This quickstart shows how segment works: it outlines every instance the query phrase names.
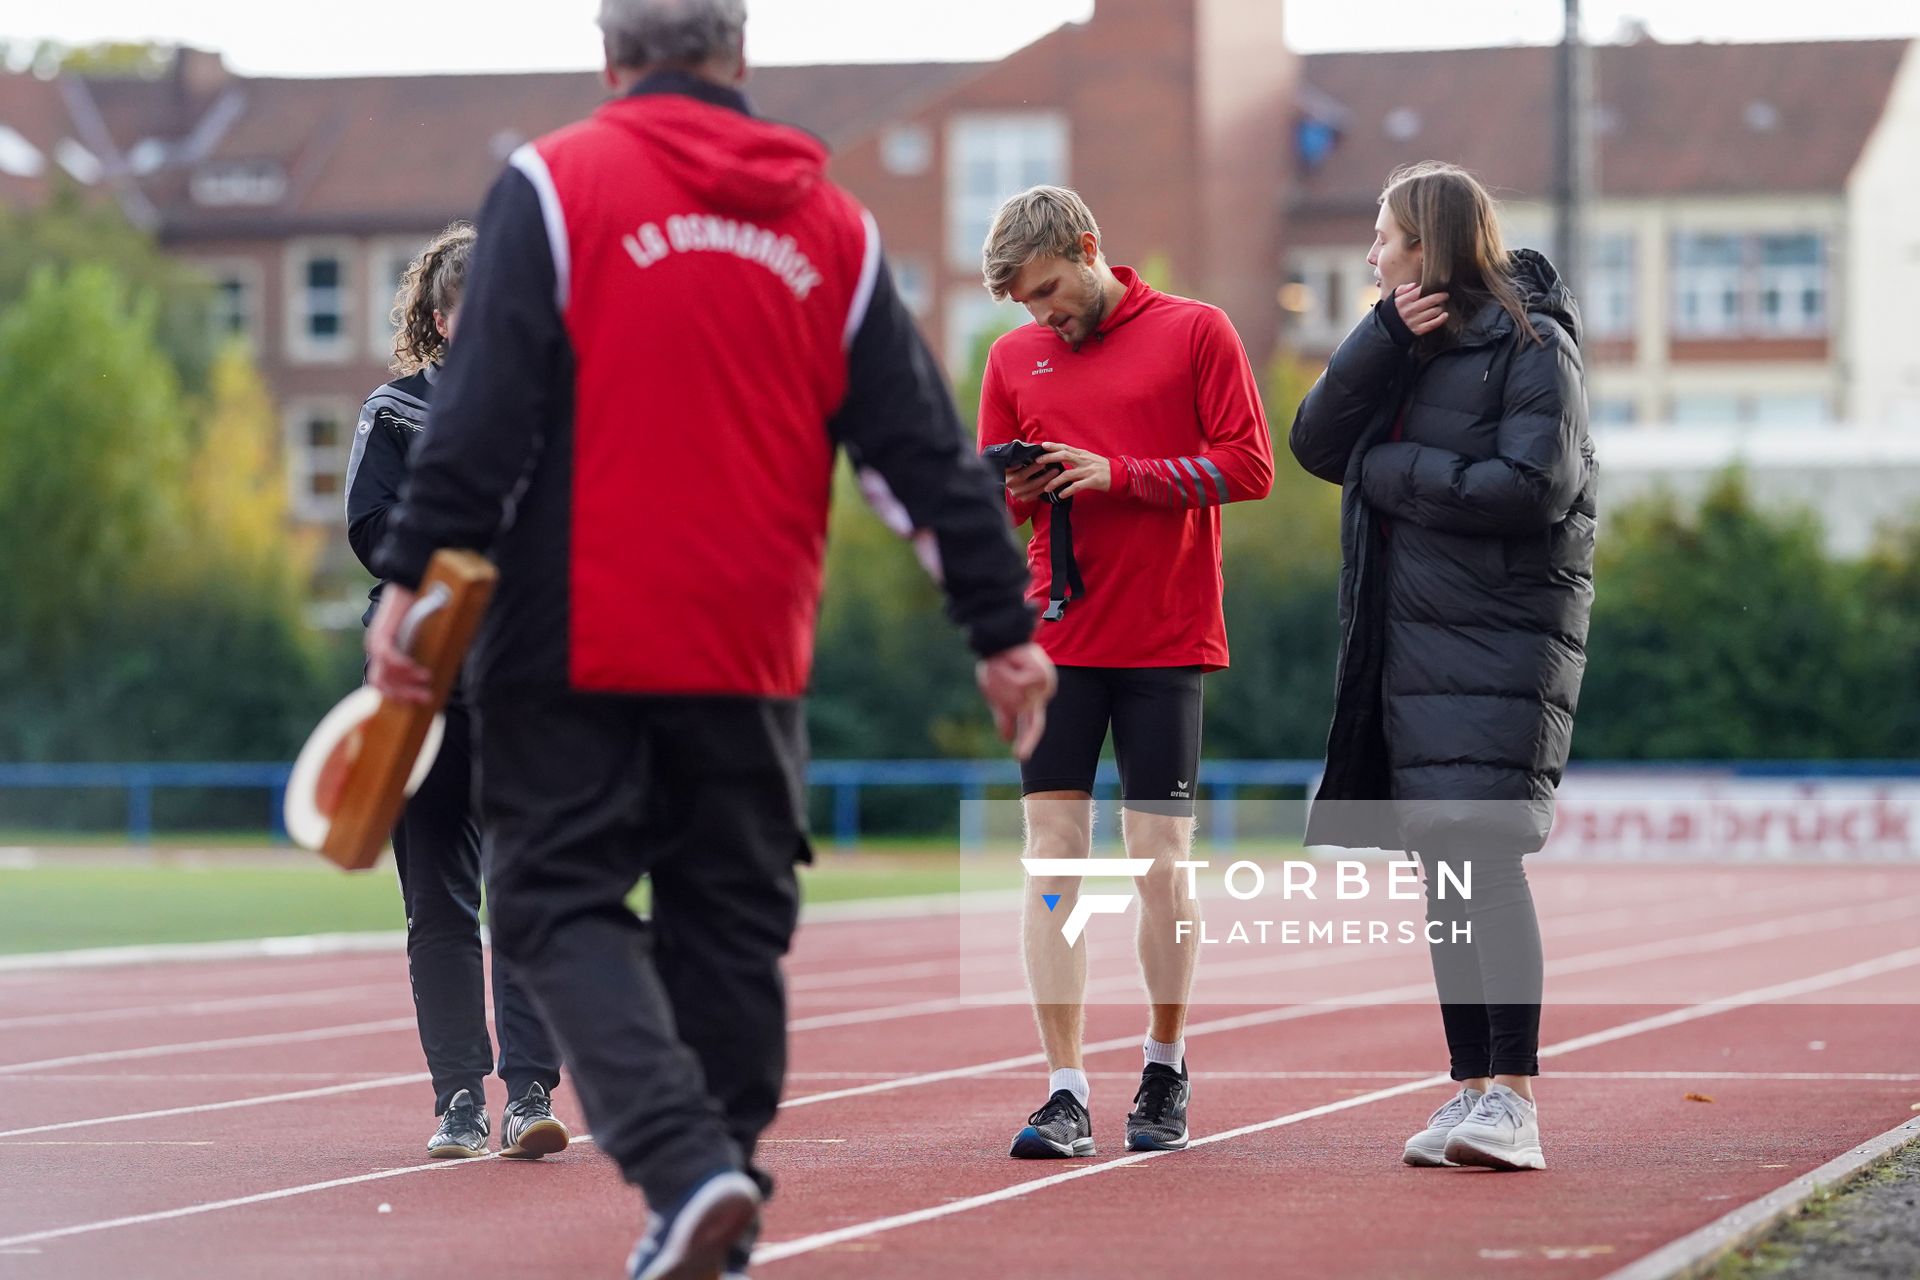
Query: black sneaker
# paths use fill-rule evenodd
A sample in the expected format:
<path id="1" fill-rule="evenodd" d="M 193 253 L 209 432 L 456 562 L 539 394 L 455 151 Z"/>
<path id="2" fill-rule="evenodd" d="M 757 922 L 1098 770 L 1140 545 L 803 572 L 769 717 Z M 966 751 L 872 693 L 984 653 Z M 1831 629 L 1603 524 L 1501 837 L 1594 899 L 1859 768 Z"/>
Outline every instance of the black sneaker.
<path id="1" fill-rule="evenodd" d="M 1068 1089 L 1054 1092 L 1045 1104 L 1029 1117 L 1028 1125 L 1014 1139 L 1010 1152 L 1013 1158 L 1034 1159 L 1085 1157 L 1096 1154 L 1089 1112 Z"/>
<path id="2" fill-rule="evenodd" d="M 475 1101 L 471 1092 L 463 1089 L 456 1094 L 441 1117 L 440 1125 L 427 1146 L 428 1156 L 436 1158 L 472 1158 L 486 1155 L 489 1123 L 484 1107 Z"/>
<path id="3" fill-rule="evenodd" d="M 728 1251 L 720 1280 L 749 1280 L 749 1268 L 753 1250 L 758 1241 L 762 1224 L 757 1215 L 750 1228 Z"/>
<path id="4" fill-rule="evenodd" d="M 570 1142 L 569 1130 L 553 1115 L 549 1093 L 540 1083 L 532 1083 L 523 1097 L 507 1104 L 504 1111 L 501 1156 L 507 1159 L 533 1160 L 565 1150 Z"/>
<path id="5" fill-rule="evenodd" d="M 1133 1110 L 1126 1119 L 1127 1146 L 1130 1151 L 1160 1151 L 1183 1150 L 1188 1144 L 1187 1113 L 1191 1095 L 1190 1081 L 1184 1062 L 1178 1071 L 1162 1064 L 1150 1063 L 1145 1067 Z"/>
<path id="6" fill-rule="evenodd" d="M 760 1188 L 746 1174 L 724 1169 L 701 1182 L 666 1213 L 652 1213 L 646 1231 L 628 1259 L 628 1280 L 708 1280 L 729 1262 L 731 1249 L 751 1231 L 761 1202 Z"/>

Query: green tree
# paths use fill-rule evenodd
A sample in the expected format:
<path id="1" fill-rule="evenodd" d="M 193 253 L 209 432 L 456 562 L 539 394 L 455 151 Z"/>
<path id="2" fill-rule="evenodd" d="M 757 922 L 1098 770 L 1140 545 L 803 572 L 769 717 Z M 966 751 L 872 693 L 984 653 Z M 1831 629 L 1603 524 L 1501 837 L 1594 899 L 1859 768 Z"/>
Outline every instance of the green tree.
<path id="1" fill-rule="evenodd" d="M 45 267 L 33 275 L 21 299 L 0 321 L 0 459 L 0 584 L 13 618 L 8 638 L 25 660 L 51 664 L 74 648 L 134 586 L 154 580 L 180 549 L 181 484 L 186 458 L 180 387 L 172 367 L 154 345 L 155 309 L 135 298 L 106 267 L 89 264 L 64 273 Z"/>
<path id="2" fill-rule="evenodd" d="M 1674 758 L 1829 758 L 1876 754 L 1889 744 L 1912 685 L 1891 689 L 1887 681 L 1902 657 L 1894 648 L 1912 622 L 1877 615 L 1858 566 L 1828 557 L 1817 521 L 1806 511 L 1760 511 L 1738 471 L 1723 475 L 1692 511 L 1662 495 L 1604 514 L 1596 569 L 1597 591 L 1587 652 L 1589 660 L 1573 746 L 1581 757 L 1624 760 Z M 1892 575 L 1882 580 L 1884 593 L 1899 596 Z"/>
<path id="3" fill-rule="evenodd" d="M 36 272 L 49 267 L 64 270 L 83 265 L 104 266 L 122 285 L 126 297 L 153 309 L 156 320 L 153 336 L 186 392 L 204 393 L 216 349 L 210 318 L 212 296 L 208 281 L 159 252 L 151 237 L 128 222 L 114 206 L 86 196 L 71 184 L 62 182 L 45 208 L 31 209 L 0 206 L 0 314 L 19 303 Z"/>

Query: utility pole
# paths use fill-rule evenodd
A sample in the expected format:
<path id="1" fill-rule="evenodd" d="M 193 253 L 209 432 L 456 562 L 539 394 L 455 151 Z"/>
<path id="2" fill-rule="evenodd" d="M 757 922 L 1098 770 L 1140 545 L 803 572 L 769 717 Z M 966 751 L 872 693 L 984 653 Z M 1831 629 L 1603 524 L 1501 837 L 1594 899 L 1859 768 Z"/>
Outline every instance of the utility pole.
<path id="1" fill-rule="evenodd" d="M 1561 275 L 1578 298 L 1584 283 L 1587 246 L 1587 209 L 1593 186 L 1594 155 L 1592 129 L 1592 55 L 1581 34 L 1580 0 L 1564 0 L 1564 36 L 1558 48 L 1556 86 L 1553 260 Z"/>

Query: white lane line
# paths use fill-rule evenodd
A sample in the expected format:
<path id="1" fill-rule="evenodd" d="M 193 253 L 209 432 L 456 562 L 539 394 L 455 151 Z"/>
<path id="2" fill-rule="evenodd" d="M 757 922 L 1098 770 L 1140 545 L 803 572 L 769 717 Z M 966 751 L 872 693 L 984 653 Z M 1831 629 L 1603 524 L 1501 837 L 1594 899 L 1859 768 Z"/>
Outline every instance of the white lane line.
<path id="1" fill-rule="evenodd" d="M 807 991 L 864 985 L 926 977 L 940 976 L 957 969 L 957 960 L 932 960 L 794 975 L 788 978 L 787 986 L 790 991 Z"/>
<path id="2" fill-rule="evenodd" d="M 1920 964 L 1920 948 L 1912 948 L 1803 979 L 1753 989 L 1717 1001 L 1632 1021 L 1542 1048 L 1541 1058 L 1561 1055 L 1763 1003 L 1792 998 Z M 894 1215 L 755 1249 L 753 1264 L 764 1265 L 909 1226 L 1028 1196 L 1042 1190 L 1174 1153 L 1142 1152 L 927 1208 Z M 1189 1151 L 1451 1083 L 1446 1074 L 1436 1074 L 1192 1140 Z"/>
<path id="3" fill-rule="evenodd" d="M 1806 1082 L 1811 1083 L 1852 1082 L 1920 1083 L 1920 1072 L 1797 1072 L 1725 1071 L 1712 1068 L 1694 1071 L 1671 1070 L 1657 1071 L 1552 1071 L 1551 1080 L 1621 1081 Z M 1191 1073 L 1196 1080 L 1249 1080 L 1256 1081 L 1370 1079 L 1403 1080 L 1425 1069 L 1411 1067 L 1398 1070 L 1345 1070 L 1213 1071 L 1197 1068 Z M 1088 1071 L 1090 1078 L 1138 1081 L 1139 1071 Z M 987 1072 L 985 1078 L 1030 1079 L 1026 1072 Z M 847 1072 L 843 1078 L 880 1078 L 881 1072 L 869 1077 Z M 827 1078 L 832 1073 L 813 1073 L 815 1078 Z"/>
<path id="4" fill-rule="evenodd" d="M 0 1076 L 9 1076 L 60 1067 L 115 1061 L 135 1060 L 229 1049 L 312 1042 L 412 1029 L 416 1026 L 415 1018 L 407 1017 L 296 1031 L 103 1051 L 0 1065 Z"/>
<path id="5" fill-rule="evenodd" d="M 59 1067 L 249 1047 L 308 1042 L 412 1027 L 412 1019 L 400 1019 L 291 1032 L 108 1051 L 0 1065 L 0 1076 L 22 1075 Z M 942 1013 L 959 1012 L 994 1003 L 1021 1004 L 1028 998 L 1024 986 L 977 997 L 933 999 L 790 1020 L 788 1030 L 795 1033 Z M 1243 975 L 1357 962 L 1371 957 L 1360 948 L 1338 953 L 1323 949 L 1212 967 L 1215 974 Z M 1573 934 L 1632 920 L 1631 909 L 1614 906 L 1566 917 L 1554 925 L 1556 933 Z M 1133 975 L 1122 975 L 1094 982 L 1092 990 L 1120 989 L 1137 983 Z M 1425 988 L 1416 986 L 1407 998 L 1416 998 Z M 1653 922 L 1642 912 L 1637 921 L 1642 924 Z M 1690 918 L 1698 913 L 1689 907 L 1687 916 L 1675 918 Z M 830 973 L 811 975 L 816 979 L 831 977 Z M 1237 1020 L 1228 1020 L 1231 1026 L 1243 1025 Z"/>
<path id="6" fill-rule="evenodd" d="M 41 1141 L 2 1141 L 0 1146 L 39 1147 L 117 1147 L 140 1146 L 167 1147 L 207 1147 L 216 1145 L 212 1140 L 45 1140 Z"/>
<path id="7" fill-rule="evenodd" d="M 252 958 L 296 958 L 353 953 L 404 951 L 405 931 L 394 930 L 226 940 L 217 942 L 149 944 L 0 956 L 0 974 Z M 806 924 L 863 923 L 965 914 L 1001 909 L 1019 902 L 1019 889 L 961 892 L 803 905 L 801 919 Z"/>
<path id="8" fill-rule="evenodd" d="M 318 1192 L 416 1174 L 479 1166 L 500 1158 L 499 1152 L 489 1152 L 486 1156 L 457 1160 L 429 1160 L 419 1164 L 296 1186 L 219 1201 L 199 1203 L 178 1208 L 0 1238 L 0 1250 L 147 1223 L 172 1220 L 285 1199 Z M 590 1133 L 572 1136 L 573 1145 L 592 1142 Z"/>
<path id="9" fill-rule="evenodd" d="M 1545 970 L 1550 977 L 1569 972 L 1588 972 L 1615 964 L 1626 964 L 1720 951 L 1732 947 L 1770 941 L 1800 933 L 1854 927 L 1912 913 L 1920 894 L 1860 908 L 1840 908 L 1797 919 L 1766 921 L 1648 944 L 1630 944 L 1550 961 Z M 1426 999 L 1432 995 L 1431 979 L 1309 1005 L 1284 1006 L 1192 1024 L 1186 1029 L 1187 1038 L 1295 1020 L 1362 1007 Z M 786 1109 L 1045 1064 L 1043 1053 L 1029 1053 L 963 1067 L 944 1069 L 789 1099 L 781 1104 Z M 1083 1052 L 1090 1054 L 1138 1047 L 1138 1034 L 1117 1037 L 1084 1045 Z"/>
<path id="10" fill-rule="evenodd" d="M 0 1029 L 70 1025 L 145 1018 L 193 1016 L 274 1008 L 344 1002 L 378 994 L 393 994 L 394 984 L 364 984 L 312 991 L 77 1011 L 20 1016 L 0 1019 Z"/>
<path id="11" fill-rule="evenodd" d="M 0 1075 L 21 1076 L 53 1067 L 342 1038 L 412 1028 L 413 1020 L 403 1018 L 338 1027 L 112 1051 L 0 1066 Z M 326 1095 L 415 1084 L 423 1077 L 406 1073 L 364 1082 L 189 1106 L 90 1118 L 16 1132 L 39 1132 L 250 1107 Z M 1366 993 L 1336 1002 L 1269 1009 L 1198 1023 L 1188 1029 L 1189 1037 L 1248 1028 L 1361 1006 L 1420 999 L 1429 992 L 1429 983 L 1420 982 Z M 1669 943 L 1642 944 L 1576 957 L 1549 966 L 1549 972 L 1578 971 L 1672 954 L 1676 944 L 1682 954 L 1757 937 L 1772 938 L 1785 923 L 1776 921 L 1743 926 Z M 856 1096 L 1029 1067 L 1044 1061 L 1042 1054 L 1027 1054 L 986 1064 L 882 1079 L 866 1084 L 789 1099 L 782 1107 L 806 1106 Z M 801 1031 L 977 1007 L 971 1000 L 936 1000 L 789 1021 L 789 1031 Z M 1238 968 L 1290 968 L 1354 958 L 1351 953 L 1317 951 L 1241 963 Z M 1612 907 L 1566 918 L 1565 926 L 1590 925 L 1600 917 L 1611 921 L 1620 910 Z M 1086 1045 L 1086 1053 L 1122 1049 L 1136 1042 L 1131 1036 Z M 1877 905 L 1872 912 L 1897 911 L 1902 903 L 1920 901 L 1919 896 Z M 1810 928 L 1821 916 L 1806 917 L 1793 928 Z M 1018 990 L 1003 994 L 1006 1004 L 1026 995 Z M 1823 914 L 1827 918 L 1853 910 L 1844 908 Z M 1586 930 L 1568 926 L 1560 932 L 1577 933 Z"/>
<path id="12" fill-rule="evenodd" d="M 0 1139 L 43 1133 L 66 1131 L 116 1123 L 225 1111 L 423 1083 L 431 1080 L 430 1073 L 418 1072 L 369 1080 L 260 1096 L 48 1124 L 0 1132 Z"/>
<path id="13" fill-rule="evenodd" d="M 1912 1119 L 1885 1132 L 1762 1197 L 1741 1206 L 1709 1224 L 1608 1275 L 1604 1280 L 1668 1280 L 1673 1276 L 1697 1274 L 1699 1268 L 1728 1251 L 1748 1243 L 1797 1210 L 1821 1190 L 1844 1185 L 1872 1165 L 1910 1143 L 1920 1140 L 1920 1119 Z"/>
<path id="14" fill-rule="evenodd" d="M 1788 998 L 1920 963 L 1920 947 L 1810 978 L 1747 992 L 1673 1015 L 1658 1015 L 1543 1049 L 1545 1057 L 1770 1000 Z M 187 1217 L 452 1166 L 477 1165 L 498 1156 L 493 1152 L 483 1159 L 453 1162 L 432 1162 L 156 1212 L 53 1229 L 0 1239 L 0 1249 L 153 1222 Z M 773 1261 L 850 1239 L 1030 1193 L 1048 1185 L 1139 1162 L 1165 1153 L 1142 1153 L 968 1200 L 796 1241 L 766 1246 L 755 1261 Z M 1448 1082 L 1444 1076 L 1435 1075 L 1238 1129 L 1197 1139 L 1192 1146 L 1204 1146 Z M 1258 1015 L 1218 1020 L 1214 1029 L 1226 1029 L 1224 1024 L 1257 1025 L 1275 1018 Z M 1132 1047 L 1138 1040 L 1130 1035 L 1114 1043 L 1114 1047 Z M 787 1105 L 826 1100 L 828 1095 L 814 1095 Z M 973 1069 L 938 1074 L 943 1078 L 970 1073 Z M 591 1135 L 581 1135 L 573 1141 L 587 1143 Z M 904 1084 L 926 1077 L 910 1077 Z M 1619 951 L 1638 952 L 1630 946 Z"/>

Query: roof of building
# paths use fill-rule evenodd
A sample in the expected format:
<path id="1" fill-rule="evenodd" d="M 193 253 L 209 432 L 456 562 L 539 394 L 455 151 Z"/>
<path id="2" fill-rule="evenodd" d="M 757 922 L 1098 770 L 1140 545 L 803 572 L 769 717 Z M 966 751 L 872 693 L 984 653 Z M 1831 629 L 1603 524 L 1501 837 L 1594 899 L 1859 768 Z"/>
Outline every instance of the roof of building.
<path id="1" fill-rule="evenodd" d="M 589 72 L 293 79 L 232 76 L 211 53 L 183 50 L 172 78 L 44 81 L 26 75 L 0 75 L 0 202 L 33 201 L 53 180 L 60 146 L 84 173 L 97 158 L 103 182 L 136 212 L 177 235 L 424 229 L 472 210 L 514 145 L 587 114 L 605 95 L 598 76 Z M 1664 44 L 1643 40 L 1594 50 L 1598 190 L 1620 196 L 1841 192 L 1884 109 L 1910 41 L 1883 40 L 1745 44 Z M 1292 214 L 1304 224 L 1370 207 L 1391 169 L 1419 158 L 1463 163 L 1505 196 L 1542 196 L 1551 187 L 1555 50 L 1548 45 L 1495 48 L 1315 54 L 1302 59 L 1301 146 Z M 841 148 L 915 112 L 992 63 L 910 63 L 756 67 L 746 87 L 762 115 L 803 126 Z"/>
<path id="2" fill-rule="evenodd" d="M 1883 112 L 1909 40 L 1864 40 L 1790 43 L 1662 44 L 1650 41 L 1595 47 L 1593 65 L 1598 192 L 1618 196 L 1720 195 L 1841 192 Z M 1302 212 L 1372 206 L 1388 173 L 1401 164 L 1428 158 L 1462 164 L 1505 195 L 1545 195 L 1552 187 L 1557 49 L 1549 45 L 1454 50 L 1332 53 L 1303 58 L 1302 121 L 1332 127 L 1331 145 L 1316 164 L 1300 163 L 1293 202 Z"/>
<path id="3" fill-rule="evenodd" d="M 515 146 L 590 113 L 607 95 L 599 76 L 590 72 L 318 78 L 259 78 L 207 73 L 203 54 L 192 89 L 178 81 L 88 80 L 85 85 L 103 125 L 172 234 L 242 234 L 268 221 L 280 229 L 426 227 L 471 210 Z M 911 111 L 925 97 L 978 70 L 980 63 L 757 67 L 746 86 L 759 114 L 810 129 L 831 144 L 843 144 Z"/>

